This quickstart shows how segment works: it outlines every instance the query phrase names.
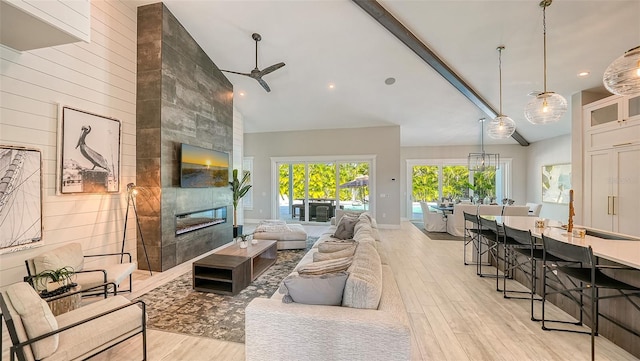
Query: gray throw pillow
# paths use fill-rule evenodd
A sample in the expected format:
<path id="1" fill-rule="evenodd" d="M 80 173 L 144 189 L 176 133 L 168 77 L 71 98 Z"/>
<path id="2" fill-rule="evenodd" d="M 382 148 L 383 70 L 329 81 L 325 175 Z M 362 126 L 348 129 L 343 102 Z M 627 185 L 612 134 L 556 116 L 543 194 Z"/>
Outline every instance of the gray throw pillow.
<path id="1" fill-rule="evenodd" d="M 322 305 L 332 305 L 336 306 L 341 305 L 343 292 L 348 275 L 346 272 L 333 273 L 313 276 L 309 275 L 300 275 L 293 273 L 285 278 L 279 290 L 281 294 L 286 294 L 283 298 L 283 303 L 291 303 L 293 302 L 305 304 Z"/>
<path id="2" fill-rule="evenodd" d="M 335 233 L 331 237 L 343 240 L 348 239 L 352 239 L 354 235 L 354 230 L 355 226 L 358 221 L 358 218 L 354 218 L 346 216 L 343 216 L 337 226 Z"/>

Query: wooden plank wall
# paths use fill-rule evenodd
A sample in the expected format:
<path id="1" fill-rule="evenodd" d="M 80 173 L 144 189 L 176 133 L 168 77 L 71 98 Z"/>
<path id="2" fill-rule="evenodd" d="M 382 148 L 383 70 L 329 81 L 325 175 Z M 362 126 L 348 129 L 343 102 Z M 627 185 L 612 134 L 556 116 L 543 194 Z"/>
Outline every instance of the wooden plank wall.
<path id="1" fill-rule="evenodd" d="M 21 53 L 0 44 L 0 144 L 23 146 L 41 149 L 43 159 L 43 247 L 7 254 L 0 255 L 0 286 L 20 281 L 25 274 L 24 261 L 44 251 L 69 242 L 81 242 L 86 254 L 108 252 L 120 252 L 126 205 L 125 184 L 136 181 L 136 7 L 130 1 L 91 1 L 91 41 L 34 50 Z M 68 106 L 117 119 L 122 122 L 121 166 L 121 193 L 111 195 L 56 195 L 58 104 Z M 126 249 L 135 255 L 135 221 L 128 222 Z"/>

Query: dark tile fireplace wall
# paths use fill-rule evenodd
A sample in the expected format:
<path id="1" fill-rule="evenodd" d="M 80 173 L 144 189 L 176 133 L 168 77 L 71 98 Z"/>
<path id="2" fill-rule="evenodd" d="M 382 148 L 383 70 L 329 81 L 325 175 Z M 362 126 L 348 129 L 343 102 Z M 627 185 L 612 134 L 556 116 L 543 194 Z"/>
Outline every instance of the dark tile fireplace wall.
<path id="1" fill-rule="evenodd" d="M 138 195 L 138 210 L 142 231 L 152 270 L 164 271 L 232 240 L 232 218 L 225 223 L 176 236 L 176 215 L 221 206 L 227 207 L 227 217 L 233 216 L 231 192 L 228 187 L 214 188 L 180 188 L 179 173 L 179 155 L 181 143 L 227 152 L 231 157 L 233 138 L 233 86 L 178 21 L 161 2 L 138 7 L 137 50 L 137 106 L 136 151 L 137 185 L 144 188 Z M 137 250 L 139 268 L 146 269 L 147 265 L 139 236 Z"/>

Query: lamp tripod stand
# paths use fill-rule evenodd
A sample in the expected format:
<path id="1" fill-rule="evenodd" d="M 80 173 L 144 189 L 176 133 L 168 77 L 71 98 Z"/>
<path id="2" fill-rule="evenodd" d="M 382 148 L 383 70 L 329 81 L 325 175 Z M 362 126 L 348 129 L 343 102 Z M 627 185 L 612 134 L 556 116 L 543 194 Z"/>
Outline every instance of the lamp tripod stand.
<path id="1" fill-rule="evenodd" d="M 125 219 L 121 252 L 121 264 L 123 260 L 127 228 L 128 216 L 130 205 L 133 205 L 134 212 L 137 226 L 144 252 L 150 274 L 152 276 L 152 272 L 150 263 L 140 224 L 136 205 L 134 197 L 137 193 L 134 182 L 127 185 L 127 207 L 125 215 Z"/>

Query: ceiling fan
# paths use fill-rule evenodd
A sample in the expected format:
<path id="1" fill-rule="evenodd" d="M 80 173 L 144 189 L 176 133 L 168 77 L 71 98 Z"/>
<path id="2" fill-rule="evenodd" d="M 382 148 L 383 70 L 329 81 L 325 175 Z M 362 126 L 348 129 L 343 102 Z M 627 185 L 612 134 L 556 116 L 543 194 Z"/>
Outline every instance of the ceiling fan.
<path id="1" fill-rule="evenodd" d="M 261 39 L 261 35 L 257 33 L 253 33 L 252 37 L 255 42 L 256 52 L 255 58 L 256 62 L 255 68 L 249 73 L 244 73 L 226 70 L 222 70 L 220 71 L 236 74 L 247 76 L 257 80 L 260 85 L 268 92 L 271 92 L 270 88 L 266 82 L 262 78 L 263 76 L 268 74 L 286 65 L 284 62 L 281 62 L 270 66 L 262 70 L 258 69 L 258 52 L 257 54 L 258 43 Z"/>

